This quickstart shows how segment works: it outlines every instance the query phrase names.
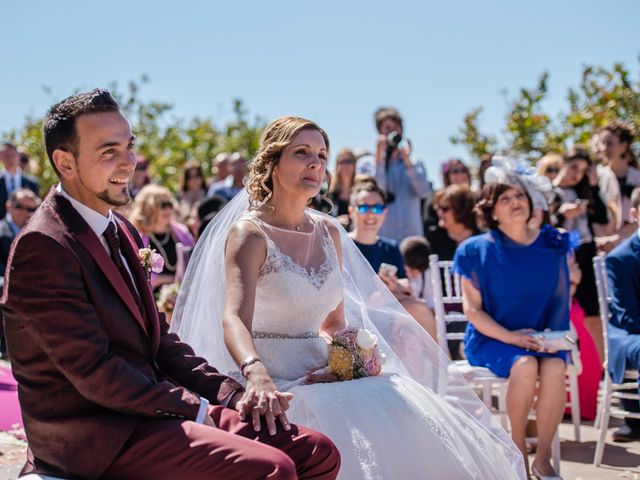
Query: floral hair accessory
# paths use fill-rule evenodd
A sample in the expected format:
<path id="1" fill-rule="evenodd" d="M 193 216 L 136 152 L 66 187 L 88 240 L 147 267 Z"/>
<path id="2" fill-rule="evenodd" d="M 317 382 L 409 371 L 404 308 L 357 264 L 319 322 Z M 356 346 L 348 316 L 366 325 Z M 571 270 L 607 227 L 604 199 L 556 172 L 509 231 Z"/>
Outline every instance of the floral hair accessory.
<path id="1" fill-rule="evenodd" d="M 162 256 L 155 251 L 155 249 L 145 248 L 141 248 L 138 252 L 139 259 L 142 266 L 148 278 L 149 278 L 151 272 L 155 273 L 159 273 L 163 271 L 164 265 L 164 260 Z"/>
<path id="2" fill-rule="evenodd" d="M 496 155 L 492 159 L 491 165 L 486 171 L 484 177 L 485 183 L 497 183 L 523 189 L 531 198 L 534 208 L 539 208 L 545 211 L 549 211 L 549 204 L 553 195 L 553 188 L 551 183 L 547 177 L 538 175 L 533 167 L 527 164 L 510 157 Z"/>

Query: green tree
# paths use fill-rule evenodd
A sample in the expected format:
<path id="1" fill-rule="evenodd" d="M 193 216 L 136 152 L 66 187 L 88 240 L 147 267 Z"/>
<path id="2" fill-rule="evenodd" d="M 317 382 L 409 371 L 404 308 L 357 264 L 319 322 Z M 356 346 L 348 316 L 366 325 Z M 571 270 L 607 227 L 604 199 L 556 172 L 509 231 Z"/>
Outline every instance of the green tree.
<path id="1" fill-rule="evenodd" d="M 516 97 L 511 99 L 507 98 L 507 113 L 505 117 L 505 126 L 499 141 L 494 136 L 483 133 L 479 125 L 478 117 L 483 108 L 476 108 L 466 115 L 457 134 L 450 138 L 453 144 L 465 146 L 474 159 L 480 158 L 483 154 L 500 152 L 522 156 L 533 162 L 548 152 L 561 152 L 573 144 L 587 145 L 594 131 L 614 119 L 621 120 L 633 126 L 637 132 L 640 125 L 640 76 L 633 79 L 628 69 L 623 64 L 617 63 L 610 69 L 591 66 L 584 66 L 580 84 L 574 88 L 570 88 L 567 94 L 568 107 L 553 120 L 544 110 L 543 103 L 547 96 L 549 75 L 547 71 L 541 75 L 535 87 L 530 89 L 522 88 Z"/>
<path id="2" fill-rule="evenodd" d="M 110 90 L 120 105 L 123 112 L 131 123 L 133 131 L 136 136 L 136 151 L 151 160 L 151 173 L 158 182 L 174 190 L 179 188 L 179 172 L 186 161 L 194 161 L 200 163 L 206 175 L 212 171 L 212 160 L 219 153 L 225 151 L 241 151 L 250 157 L 255 154 L 259 146 L 259 138 L 266 123 L 259 115 L 252 118 L 240 98 L 232 102 L 232 116 L 222 125 L 218 125 L 211 117 L 183 119 L 171 116 L 173 105 L 162 101 L 144 100 L 139 95 L 142 86 L 150 81 L 144 76 L 138 81 L 130 81 L 123 92 L 116 83 L 110 86 Z M 5 139 L 12 141 L 29 154 L 32 160 L 33 172 L 38 178 L 45 193 L 57 180 L 56 175 L 49 163 L 44 146 L 42 130 L 42 118 L 26 117 L 22 125 L 2 135 Z"/>

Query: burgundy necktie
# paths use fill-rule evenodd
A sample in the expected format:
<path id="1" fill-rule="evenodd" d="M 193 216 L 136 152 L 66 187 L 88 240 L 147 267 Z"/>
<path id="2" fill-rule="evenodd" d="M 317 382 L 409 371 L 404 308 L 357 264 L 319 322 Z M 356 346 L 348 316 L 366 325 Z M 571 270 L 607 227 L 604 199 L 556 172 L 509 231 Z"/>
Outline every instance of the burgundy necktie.
<path id="1" fill-rule="evenodd" d="M 120 250 L 120 241 L 114 222 L 109 222 L 109 224 L 103 235 L 105 237 L 111 253 L 111 257 L 116 265 L 120 273 L 131 292 L 139 308 L 141 308 L 140 299 L 134 285 L 130 274 L 124 264 Z"/>

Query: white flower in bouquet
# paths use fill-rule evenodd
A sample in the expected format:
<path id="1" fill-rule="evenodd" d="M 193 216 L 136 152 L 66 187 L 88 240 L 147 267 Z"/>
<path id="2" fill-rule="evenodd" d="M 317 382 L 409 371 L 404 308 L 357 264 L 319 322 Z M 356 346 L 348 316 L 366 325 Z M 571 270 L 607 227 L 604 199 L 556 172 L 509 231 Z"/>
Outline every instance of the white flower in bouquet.
<path id="1" fill-rule="evenodd" d="M 378 339 L 376 335 L 365 329 L 360 329 L 357 333 L 356 339 L 356 343 L 359 348 L 366 350 L 373 348 L 377 343 Z"/>

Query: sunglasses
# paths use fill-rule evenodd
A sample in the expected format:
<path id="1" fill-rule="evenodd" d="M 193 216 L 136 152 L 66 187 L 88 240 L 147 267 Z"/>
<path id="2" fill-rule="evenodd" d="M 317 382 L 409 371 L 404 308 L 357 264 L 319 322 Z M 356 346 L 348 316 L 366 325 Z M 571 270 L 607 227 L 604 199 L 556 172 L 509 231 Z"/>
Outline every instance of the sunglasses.
<path id="1" fill-rule="evenodd" d="M 435 210 L 438 211 L 445 213 L 451 210 L 451 206 L 441 206 L 439 205 L 435 207 Z"/>
<path id="2" fill-rule="evenodd" d="M 189 180 L 192 179 L 198 179 L 203 177 L 198 173 L 193 173 L 195 174 L 189 174 L 185 177 Z"/>
<path id="3" fill-rule="evenodd" d="M 173 202 L 169 201 L 170 200 L 165 200 L 160 203 L 160 208 L 163 209 L 173 209 Z"/>
<path id="4" fill-rule="evenodd" d="M 353 165 L 356 163 L 355 160 L 347 159 L 343 160 L 337 161 L 338 165 Z"/>
<path id="5" fill-rule="evenodd" d="M 549 174 L 556 174 L 560 172 L 559 168 L 552 167 L 548 167 L 546 170 L 546 173 Z"/>
<path id="6" fill-rule="evenodd" d="M 461 167 L 457 167 L 459 168 L 453 168 L 450 170 L 449 171 L 450 174 L 458 174 L 467 173 L 467 170 Z"/>
<path id="7" fill-rule="evenodd" d="M 383 213 L 386 207 L 384 204 L 376 204 L 372 205 L 364 204 L 359 204 L 358 206 L 357 204 L 357 209 L 358 213 L 363 214 L 369 213 L 370 211 L 375 214 L 379 215 Z"/>
<path id="8" fill-rule="evenodd" d="M 137 164 L 135 167 L 135 171 L 146 171 L 148 168 L 148 164 Z"/>
<path id="9" fill-rule="evenodd" d="M 14 209 L 23 210 L 28 212 L 33 213 L 37 210 L 37 207 L 28 207 L 18 204 L 13 204 L 12 206 Z"/>

